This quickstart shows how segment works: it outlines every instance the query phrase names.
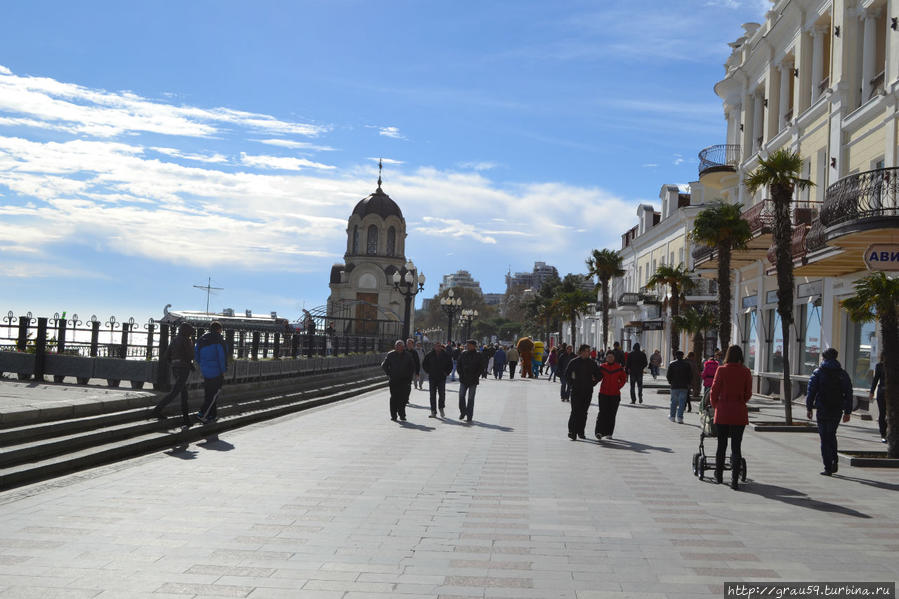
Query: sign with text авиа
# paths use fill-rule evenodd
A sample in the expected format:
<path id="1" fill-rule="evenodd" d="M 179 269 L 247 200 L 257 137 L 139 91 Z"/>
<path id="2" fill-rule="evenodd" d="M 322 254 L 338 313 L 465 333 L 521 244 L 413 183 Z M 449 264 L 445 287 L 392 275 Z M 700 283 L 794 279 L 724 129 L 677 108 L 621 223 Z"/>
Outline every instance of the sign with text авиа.
<path id="1" fill-rule="evenodd" d="M 868 269 L 874 271 L 899 271 L 899 244 L 874 244 L 865 249 L 864 261 Z"/>

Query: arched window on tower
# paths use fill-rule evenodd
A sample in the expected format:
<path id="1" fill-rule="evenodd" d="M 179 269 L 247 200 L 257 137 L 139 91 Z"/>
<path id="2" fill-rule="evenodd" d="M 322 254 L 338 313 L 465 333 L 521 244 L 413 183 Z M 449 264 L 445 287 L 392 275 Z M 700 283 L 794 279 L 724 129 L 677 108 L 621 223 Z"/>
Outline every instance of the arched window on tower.
<path id="1" fill-rule="evenodd" d="M 360 236 L 359 229 L 358 225 L 353 227 L 352 246 L 352 255 L 359 255 Z"/>
<path id="2" fill-rule="evenodd" d="M 367 238 L 367 255 L 377 255 L 378 243 L 378 228 L 374 225 L 370 225 L 368 229 Z"/>
<path id="3" fill-rule="evenodd" d="M 387 250 L 386 252 L 387 256 L 396 256 L 396 232 L 395 228 L 391 226 L 388 230 L 387 235 Z"/>

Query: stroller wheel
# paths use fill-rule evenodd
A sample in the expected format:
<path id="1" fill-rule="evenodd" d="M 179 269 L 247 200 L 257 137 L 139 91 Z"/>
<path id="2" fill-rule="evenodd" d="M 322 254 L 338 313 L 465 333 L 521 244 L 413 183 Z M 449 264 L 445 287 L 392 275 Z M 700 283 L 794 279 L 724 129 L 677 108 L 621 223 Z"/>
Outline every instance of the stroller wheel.
<path id="1" fill-rule="evenodd" d="M 698 475 L 699 469 L 699 462 L 702 456 L 698 453 L 694 453 L 692 461 L 692 471 L 694 476 Z"/>
<path id="2" fill-rule="evenodd" d="M 700 481 L 704 480 L 704 476 L 705 466 L 701 461 L 698 465 L 698 477 Z"/>

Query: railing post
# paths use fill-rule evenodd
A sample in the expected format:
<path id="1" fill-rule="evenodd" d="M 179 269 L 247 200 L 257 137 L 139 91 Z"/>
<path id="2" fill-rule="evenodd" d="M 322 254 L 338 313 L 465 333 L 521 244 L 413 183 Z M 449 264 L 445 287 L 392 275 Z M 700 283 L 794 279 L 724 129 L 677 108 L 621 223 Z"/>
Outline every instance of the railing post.
<path id="1" fill-rule="evenodd" d="M 65 352 L 66 345 L 67 323 L 66 318 L 57 319 L 57 353 L 62 354 Z"/>
<path id="2" fill-rule="evenodd" d="M 166 391 L 170 389 L 169 380 L 169 370 L 166 363 L 163 362 L 163 357 L 166 356 L 170 343 L 170 337 L 169 332 L 170 328 L 168 324 L 161 324 L 159 335 L 159 359 L 156 382 L 154 384 L 154 389 L 159 390 Z"/>
<path id="3" fill-rule="evenodd" d="M 148 324 L 147 327 L 146 354 L 145 360 L 152 360 L 153 356 L 153 352 L 155 331 L 155 324 Z"/>
<path id="4" fill-rule="evenodd" d="M 34 380 L 43 382 L 44 378 L 46 355 L 47 329 L 48 319 L 45 317 L 39 317 L 37 320 L 37 335 L 35 341 L 35 351 Z"/>
<path id="5" fill-rule="evenodd" d="M 262 356 L 264 360 L 268 357 L 269 343 L 269 333 L 263 333 Z"/>
<path id="6" fill-rule="evenodd" d="M 227 330 L 225 333 L 225 340 L 228 353 L 226 363 L 231 363 L 234 359 L 235 337 L 235 330 Z"/>
<path id="7" fill-rule="evenodd" d="M 276 360 L 280 360 L 281 356 L 280 355 L 280 333 L 274 333 L 273 346 L 273 358 Z"/>
<path id="8" fill-rule="evenodd" d="M 119 353 L 120 353 L 119 357 L 122 359 L 127 359 L 128 340 L 130 328 L 131 326 L 129 322 L 122 322 L 122 330 L 120 348 Z"/>
<path id="9" fill-rule="evenodd" d="M 252 333 L 251 358 L 254 361 L 258 360 L 258 355 L 260 340 L 260 334 L 257 330 Z"/>
<path id="10" fill-rule="evenodd" d="M 295 333 L 291 336 L 291 358 L 297 358 L 299 353 L 299 347 L 300 339 L 299 334 Z"/>
<path id="11" fill-rule="evenodd" d="M 91 322 L 91 335 L 90 348 L 89 353 L 90 357 L 97 357 L 98 354 L 100 326 L 101 324 L 99 320 L 95 320 Z"/>
<path id="12" fill-rule="evenodd" d="M 305 337 L 306 352 L 307 358 L 312 358 L 314 350 L 314 345 L 313 347 L 314 340 L 313 336 L 312 336 L 307 333 L 306 332 Z"/>
<path id="13" fill-rule="evenodd" d="M 20 316 L 19 319 L 18 335 L 16 343 L 16 349 L 20 352 L 25 352 L 27 348 L 28 330 L 30 321 L 30 317 L 26 316 Z"/>
<path id="14" fill-rule="evenodd" d="M 241 330 L 238 334 L 238 346 L 237 355 L 238 359 L 242 359 L 246 357 L 246 332 Z"/>

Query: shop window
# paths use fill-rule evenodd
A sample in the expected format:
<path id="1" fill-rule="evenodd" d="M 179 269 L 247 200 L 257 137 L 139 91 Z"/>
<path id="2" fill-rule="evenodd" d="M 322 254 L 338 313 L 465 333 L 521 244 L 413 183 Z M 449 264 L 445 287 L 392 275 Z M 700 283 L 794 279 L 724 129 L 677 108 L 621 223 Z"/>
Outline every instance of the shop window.
<path id="1" fill-rule="evenodd" d="M 768 310 L 767 319 L 768 328 L 767 333 L 767 366 L 766 370 L 769 372 L 783 372 L 783 355 L 784 341 L 781 326 L 781 318 L 775 309 Z"/>
<path id="2" fill-rule="evenodd" d="M 758 337 L 757 326 L 757 311 L 753 310 L 748 313 L 743 315 L 742 347 L 744 354 L 744 363 L 749 369 L 754 371 L 756 366 L 757 341 Z"/>
<path id="3" fill-rule="evenodd" d="M 800 353 L 799 374 L 805 374 L 810 375 L 820 363 L 822 323 L 822 314 L 821 307 L 815 303 L 800 305 L 799 313 L 801 326 L 801 335 L 802 341 L 799 348 Z"/>
<path id="4" fill-rule="evenodd" d="M 873 368 L 876 364 L 880 349 L 874 322 L 862 323 L 853 322 L 844 312 L 847 334 L 846 353 L 845 357 L 841 355 L 843 366 L 851 378 L 854 387 L 869 387 L 873 376 Z"/>

